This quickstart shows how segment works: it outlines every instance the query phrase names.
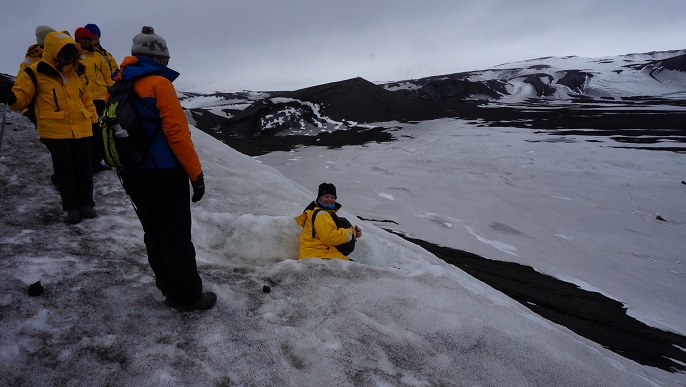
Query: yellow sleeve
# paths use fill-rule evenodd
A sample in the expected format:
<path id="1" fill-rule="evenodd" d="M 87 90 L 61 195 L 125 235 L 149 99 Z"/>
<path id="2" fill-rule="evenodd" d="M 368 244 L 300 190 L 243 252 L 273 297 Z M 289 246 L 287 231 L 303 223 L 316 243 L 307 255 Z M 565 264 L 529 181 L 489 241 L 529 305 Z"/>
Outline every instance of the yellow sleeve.
<path id="1" fill-rule="evenodd" d="M 91 115 L 91 123 L 93 124 L 98 122 L 98 116 L 97 111 L 93 102 L 92 96 L 89 88 L 87 78 L 85 74 L 80 74 L 79 77 L 82 83 L 82 92 L 81 99 L 83 104 L 90 113 Z"/>
<path id="2" fill-rule="evenodd" d="M 329 246 L 336 246 L 347 242 L 352 239 L 352 229 L 338 229 L 330 214 L 325 211 L 320 211 L 314 221 L 315 233 L 323 243 Z"/>
<path id="3" fill-rule="evenodd" d="M 16 98 L 15 104 L 10 105 L 10 108 L 17 111 L 21 110 L 25 108 L 30 104 L 34 97 L 36 93 L 36 89 L 34 84 L 29 75 L 24 71 L 20 71 L 15 80 L 14 86 L 11 88 L 14 93 Z"/>

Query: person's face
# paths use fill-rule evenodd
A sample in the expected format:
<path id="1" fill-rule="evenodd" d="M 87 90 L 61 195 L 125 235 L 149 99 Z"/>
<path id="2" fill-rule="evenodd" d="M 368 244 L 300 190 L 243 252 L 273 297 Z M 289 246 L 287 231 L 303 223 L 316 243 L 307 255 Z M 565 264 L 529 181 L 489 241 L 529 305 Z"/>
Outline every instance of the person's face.
<path id="1" fill-rule="evenodd" d="M 321 203 L 327 206 L 329 206 L 335 203 L 336 202 L 336 198 L 334 195 L 330 194 L 324 194 L 326 195 L 322 195 L 319 200 L 321 201 Z"/>
<path id="2" fill-rule="evenodd" d="M 91 35 L 93 36 L 92 43 L 95 44 L 99 43 L 99 40 L 100 36 L 95 34 Z"/>
<path id="3" fill-rule="evenodd" d="M 90 48 L 91 44 L 91 39 L 84 37 L 83 37 L 79 39 L 78 42 L 82 49 L 85 49 Z"/>
<path id="4" fill-rule="evenodd" d="M 68 50 L 66 46 L 60 50 L 56 57 L 57 64 L 60 71 L 67 66 L 71 65 L 80 58 L 80 54 L 76 48 L 72 45 Z"/>
<path id="5" fill-rule="evenodd" d="M 75 58 L 72 56 L 67 56 L 60 54 L 57 56 L 57 60 L 61 65 L 65 66 L 73 64 L 76 58 Z"/>

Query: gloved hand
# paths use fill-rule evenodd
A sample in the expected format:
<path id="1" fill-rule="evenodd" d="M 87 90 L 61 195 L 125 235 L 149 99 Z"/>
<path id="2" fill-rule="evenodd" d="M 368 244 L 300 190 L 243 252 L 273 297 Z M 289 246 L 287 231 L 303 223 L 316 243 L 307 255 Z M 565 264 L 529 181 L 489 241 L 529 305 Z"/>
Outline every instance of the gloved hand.
<path id="1" fill-rule="evenodd" d="M 16 103 L 16 96 L 12 90 L 13 84 L 5 79 L 0 77 L 0 103 L 5 103 L 9 105 Z"/>
<path id="2" fill-rule="evenodd" d="M 360 238 L 362 235 L 362 231 L 360 227 L 356 225 L 352 228 L 355 236 L 355 239 Z"/>
<path id="3" fill-rule="evenodd" d="M 192 181 L 191 183 L 193 191 L 192 202 L 198 202 L 203 196 L 205 192 L 204 174 L 201 172 L 199 176 L 197 177 L 196 181 Z"/>

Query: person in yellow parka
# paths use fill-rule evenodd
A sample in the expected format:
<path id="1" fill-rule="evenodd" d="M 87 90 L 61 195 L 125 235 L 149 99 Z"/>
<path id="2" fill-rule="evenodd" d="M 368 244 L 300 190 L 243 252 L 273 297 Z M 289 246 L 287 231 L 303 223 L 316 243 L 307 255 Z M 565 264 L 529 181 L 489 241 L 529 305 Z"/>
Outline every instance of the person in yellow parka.
<path id="1" fill-rule="evenodd" d="M 98 116 L 102 114 L 108 94 L 108 90 L 114 83 L 110 66 L 104 57 L 99 53 L 95 51 L 92 33 L 84 27 L 80 27 L 75 30 L 74 37 L 82 50 L 82 54 L 79 63 L 84 66 L 89 88 Z M 100 145 L 102 141 L 100 131 L 96 130 L 93 134 L 92 141 L 92 151 L 91 160 L 94 173 L 111 169 L 102 163 L 102 153 L 100 150 Z"/>
<path id="2" fill-rule="evenodd" d="M 99 27 L 95 24 L 89 23 L 83 27 L 87 29 L 92 33 L 93 37 L 93 44 L 96 52 L 100 53 L 110 65 L 110 72 L 115 72 L 113 71 L 119 70 L 119 66 L 117 62 L 111 54 L 111 53 L 104 49 L 101 44 L 100 40 L 101 36 L 101 31 Z"/>
<path id="3" fill-rule="evenodd" d="M 18 74 L 24 71 L 24 69 L 41 60 L 42 56 L 45 36 L 50 32 L 55 32 L 55 29 L 46 25 L 40 25 L 35 28 L 36 43 L 29 46 L 26 52 L 25 58 L 20 65 Z M 31 120 L 34 125 L 36 124 L 35 112 L 32 109 L 26 108 L 22 110 L 22 114 Z"/>
<path id="4" fill-rule="evenodd" d="M 110 66 L 106 60 L 101 54 L 96 52 L 93 43 L 93 35 L 88 29 L 81 27 L 76 29 L 74 36 L 75 41 L 77 42 L 82 50 L 82 54 L 79 61 L 85 68 L 89 89 L 98 114 L 101 113 L 108 95 L 108 90 L 114 83 Z"/>
<path id="5" fill-rule="evenodd" d="M 36 27 L 35 31 L 36 39 L 36 43 L 29 46 L 26 52 L 25 59 L 20 65 L 19 73 L 27 67 L 34 63 L 38 62 L 42 58 L 44 42 L 45 36 L 50 32 L 55 32 L 55 29 L 49 26 L 45 25 L 41 25 Z"/>
<path id="6" fill-rule="evenodd" d="M 357 226 L 352 226 L 348 228 L 339 228 L 335 220 L 337 217 L 336 213 L 342 206 L 337 202 L 336 187 L 330 183 L 323 183 L 319 185 L 317 199 L 308 205 L 301 215 L 295 217 L 296 223 L 303 228 L 300 237 L 299 259 L 314 258 L 337 258 L 346 260 L 350 259 L 335 246 L 342 245 L 362 236 L 362 230 Z"/>
<path id="7" fill-rule="evenodd" d="M 91 140 L 93 128 L 97 126 L 98 119 L 86 81 L 81 69 L 76 69 L 77 62 L 81 55 L 81 49 L 69 35 L 63 32 L 51 32 L 46 35 L 42 59 L 29 67 L 36 76 L 37 87 L 26 72 L 21 72 L 17 77 L 13 86 L 8 83 L 0 84 L 0 102 L 8 103 L 13 110 L 20 110 L 28 106 L 35 97 L 35 109 L 37 120 L 37 129 L 40 140 L 50 151 L 58 188 L 62 201 L 63 210 L 68 212 L 64 220 L 68 224 L 78 223 L 84 218 L 96 218 L 93 197 L 93 184 L 91 164 Z"/>

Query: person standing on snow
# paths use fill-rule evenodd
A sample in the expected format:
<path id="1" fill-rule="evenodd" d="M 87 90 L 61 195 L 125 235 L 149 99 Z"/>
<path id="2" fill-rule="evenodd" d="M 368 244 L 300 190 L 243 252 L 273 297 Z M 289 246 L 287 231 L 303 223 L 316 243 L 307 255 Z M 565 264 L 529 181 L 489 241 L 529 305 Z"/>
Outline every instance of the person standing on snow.
<path id="1" fill-rule="evenodd" d="M 42 57 L 45 37 L 49 32 L 55 32 L 55 29 L 46 25 L 40 25 L 35 28 L 36 43 L 29 46 L 26 52 L 25 59 L 21 62 L 17 76 L 33 63 L 40 61 Z M 35 111 L 28 108 L 22 109 L 22 114 L 31 120 L 34 125 L 36 125 Z"/>
<path id="2" fill-rule="evenodd" d="M 68 224 L 77 224 L 84 218 L 96 218 L 93 197 L 93 184 L 91 164 L 91 140 L 93 127 L 97 125 L 98 119 L 82 68 L 76 69 L 81 53 L 80 46 L 65 32 L 51 32 L 46 35 L 42 59 L 29 67 L 36 77 L 37 87 L 25 71 L 19 73 L 13 86 L 7 82 L 0 85 L 0 102 L 8 103 L 13 110 L 21 110 L 28 106 L 35 97 L 35 109 L 37 120 L 37 129 L 40 140 L 50 150 L 57 185 L 62 201 L 63 209 L 67 214 L 64 220 Z"/>
<path id="3" fill-rule="evenodd" d="M 348 243 L 362 236 L 362 230 L 357 226 L 352 226 L 346 220 L 346 228 L 339 228 L 336 221 L 338 217 L 336 213 L 342 206 L 337 202 L 336 187 L 329 183 L 323 183 L 319 185 L 317 199 L 308 205 L 301 215 L 295 217 L 296 223 L 303 228 L 300 237 L 299 259 L 314 258 L 336 258 L 348 260 L 347 255 L 343 254 L 336 246 Z"/>
<path id="4" fill-rule="evenodd" d="M 102 114 L 107 96 L 107 89 L 113 85 L 112 72 L 109 65 L 105 59 L 100 53 L 96 53 L 93 43 L 93 35 L 89 30 L 83 27 L 80 27 L 75 30 L 74 37 L 82 50 L 82 54 L 79 63 L 85 67 L 85 74 L 88 81 L 88 85 L 98 116 Z M 102 141 L 102 136 L 99 130 L 95 130 L 92 139 L 92 153 L 91 158 L 93 173 L 97 173 L 111 168 L 102 163 L 102 152 L 100 149 Z"/>
<path id="5" fill-rule="evenodd" d="M 101 31 L 99 27 L 95 24 L 87 24 L 83 27 L 87 29 L 93 34 L 93 44 L 96 52 L 100 53 L 105 59 L 108 63 L 110 68 L 110 73 L 111 73 L 119 69 L 118 63 L 108 51 L 103 48 L 100 42 L 101 35 Z"/>
<path id="6" fill-rule="evenodd" d="M 156 278 L 156 285 L 166 298 L 165 304 L 183 312 L 212 308 L 216 302 L 216 295 L 212 292 L 203 292 L 203 284 L 197 270 L 195 250 L 191 238 L 191 216 L 190 201 L 197 202 L 203 197 L 205 189 L 203 171 L 192 141 L 189 126 L 172 82 L 180 74 L 166 66 L 170 57 L 166 41 L 154 32 L 154 28 L 145 26 L 133 39 L 131 54 L 122 61 L 119 72 L 115 72 L 115 83 L 121 80 L 133 82 L 134 91 L 141 99 L 135 104 L 145 134 L 154 139 L 146 158 L 136 165 L 122 169 L 121 174 L 124 188 L 132 200 L 143 228 L 148 260 Z M 192 199 L 189 190 L 189 179 L 193 193 Z"/>
<path id="7" fill-rule="evenodd" d="M 20 65 L 19 72 L 23 71 L 27 67 L 34 63 L 38 62 L 42 58 L 44 43 L 45 36 L 50 32 L 55 32 L 56 30 L 49 26 L 45 25 L 41 25 L 36 27 L 35 31 L 36 39 L 36 43 L 29 46 L 26 52 L 25 59 Z"/>

